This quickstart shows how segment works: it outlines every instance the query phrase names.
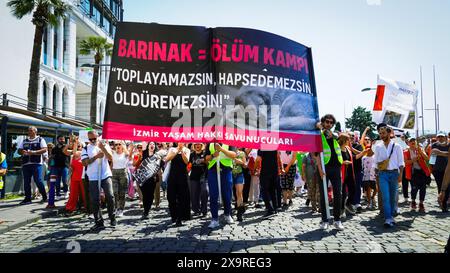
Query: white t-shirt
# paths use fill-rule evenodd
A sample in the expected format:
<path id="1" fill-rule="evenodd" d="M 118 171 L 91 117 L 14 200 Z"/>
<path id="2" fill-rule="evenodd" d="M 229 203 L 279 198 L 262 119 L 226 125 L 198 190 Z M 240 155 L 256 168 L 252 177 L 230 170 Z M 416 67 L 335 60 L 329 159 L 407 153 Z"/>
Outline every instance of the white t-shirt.
<path id="1" fill-rule="evenodd" d="M 98 177 L 99 171 L 99 167 L 101 168 L 100 171 L 101 180 L 107 179 L 107 178 L 112 176 L 112 173 L 106 157 L 105 155 L 102 159 L 98 159 L 87 167 L 86 173 L 87 177 L 88 175 L 89 181 L 96 181 L 100 178 Z M 90 158 L 92 158 L 98 154 L 102 150 L 97 146 L 95 146 L 91 144 L 90 144 L 86 147 L 88 148 L 83 148 L 81 159 L 84 160 Z"/>
<path id="2" fill-rule="evenodd" d="M 120 154 L 116 153 L 118 152 L 113 151 L 113 169 L 117 170 L 120 169 L 126 169 L 128 165 L 128 156 L 123 152 Z"/>
<path id="3" fill-rule="evenodd" d="M 392 150 L 392 154 L 390 157 L 388 168 L 388 170 L 398 170 L 401 166 L 405 166 L 404 159 L 403 151 L 400 145 L 395 143 L 391 140 L 387 148 L 386 147 L 383 141 L 378 141 L 375 145 L 373 149 L 375 154 L 374 156 L 375 158 L 375 163 L 379 163 L 389 158 L 389 156 Z"/>
<path id="4" fill-rule="evenodd" d="M 281 151 L 280 154 L 280 158 L 282 162 L 282 163 L 287 165 L 291 162 L 293 154 L 293 152 L 292 152 L 289 154 L 288 155 L 286 151 Z"/>
<path id="5" fill-rule="evenodd" d="M 189 160 L 190 156 L 190 150 L 188 148 L 184 147 L 183 146 L 182 152 L 185 153 L 186 156 Z M 169 149 L 168 153 L 178 153 L 177 150 L 177 148 L 175 147 L 173 147 Z"/>
<path id="6" fill-rule="evenodd" d="M 40 148 L 47 148 L 47 144 L 44 138 L 42 137 L 37 136 L 33 139 L 29 139 L 28 137 L 26 138 L 19 144 L 18 149 L 22 149 L 27 150 L 29 149 L 24 149 L 24 142 L 26 141 L 30 144 L 34 144 L 38 143 L 40 137 Z M 45 163 L 43 161 L 44 154 L 40 156 L 40 163 L 36 163 L 30 162 L 23 165 L 36 164 L 41 164 Z"/>

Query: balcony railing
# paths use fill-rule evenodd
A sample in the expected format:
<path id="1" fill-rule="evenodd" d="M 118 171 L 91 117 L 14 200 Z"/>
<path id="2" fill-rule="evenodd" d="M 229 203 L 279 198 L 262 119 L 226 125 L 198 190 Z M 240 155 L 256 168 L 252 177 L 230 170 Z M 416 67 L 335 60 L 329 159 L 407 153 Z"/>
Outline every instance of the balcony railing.
<path id="1" fill-rule="evenodd" d="M 48 107 L 35 103 L 31 103 L 31 105 L 36 107 L 36 111 L 32 111 L 34 112 L 49 116 L 62 117 L 64 118 L 76 120 L 88 123 L 90 123 L 90 121 L 89 120 L 70 115 L 63 111 L 63 112 L 58 111 Z M 3 93 L 0 98 L 0 105 L 4 106 L 8 106 L 25 109 L 28 109 L 28 101 L 24 99 L 7 93 Z"/>

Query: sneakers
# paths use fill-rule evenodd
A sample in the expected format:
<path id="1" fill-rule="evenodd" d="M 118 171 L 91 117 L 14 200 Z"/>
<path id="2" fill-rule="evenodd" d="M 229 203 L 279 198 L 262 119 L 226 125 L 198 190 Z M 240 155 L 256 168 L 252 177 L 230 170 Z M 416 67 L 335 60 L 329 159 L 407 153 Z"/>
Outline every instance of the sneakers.
<path id="1" fill-rule="evenodd" d="M 347 206 L 346 204 L 345 209 L 350 215 L 355 215 L 356 213 L 352 206 L 348 205 Z"/>
<path id="2" fill-rule="evenodd" d="M 327 222 L 321 222 L 320 225 L 320 229 L 324 230 L 328 229 L 329 226 Z"/>
<path id="3" fill-rule="evenodd" d="M 361 205 L 359 204 L 357 204 L 356 207 L 356 213 L 362 213 L 363 209 Z"/>
<path id="4" fill-rule="evenodd" d="M 210 229 L 214 229 L 220 226 L 219 222 L 220 221 L 216 220 L 213 219 L 209 225 L 208 228 Z"/>
<path id="5" fill-rule="evenodd" d="M 267 211 L 265 215 L 262 217 L 265 219 L 267 219 L 272 217 L 276 214 L 275 211 Z"/>
<path id="6" fill-rule="evenodd" d="M 289 200 L 288 206 L 292 206 L 293 205 L 293 201 L 291 200 Z"/>
<path id="7" fill-rule="evenodd" d="M 387 219 L 384 224 L 385 229 L 386 228 L 389 228 L 394 227 L 395 223 L 392 219 Z"/>
<path id="8" fill-rule="evenodd" d="M 115 227 L 117 225 L 117 221 L 115 217 L 111 219 L 111 221 L 110 225 L 113 227 Z"/>
<path id="9" fill-rule="evenodd" d="M 32 203 L 32 201 L 27 199 L 25 199 L 18 204 L 20 205 L 27 205 Z"/>
<path id="10" fill-rule="evenodd" d="M 226 217 L 225 215 L 225 220 L 227 224 L 233 224 L 234 222 L 233 217 L 232 219 L 231 215 L 227 215 Z"/>
<path id="11" fill-rule="evenodd" d="M 307 199 L 305 205 L 308 206 L 310 205 L 310 199 Z"/>
<path id="12" fill-rule="evenodd" d="M 123 217 L 123 211 L 119 209 L 119 210 L 116 211 L 116 217 L 121 218 L 119 217 Z"/>
<path id="13" fill-rule="evenodd" d="M 91 231 L 98 231 L 104 229 L 105 227 L 103 222 L 97 222 L 91 229 Z"/>
<path id="14" fill-rule="evenodd" d="M 342 231 L 344 230 L 344 226 L 342 225 L 341 221 L 337 221 L 334 223 L 334 227 L 338 230 Z"/>
<path id="15" fill-rule="evenodd" d="M 415 201 L 413 200 L 411 203 L 411 210 L 415 210 L 414 211 L 417 209 L 417 205 Z"/>
<path id="16" fill-rule="evenodd" d="M 258 209 L 262 207 L 259 203 L 256 203 L 255 208 Z"/>
<path id="17" fill-rule="evenodd" d="M 144 213 L 141 217 L 140 220 L 148 220 L 149 218 L 149 217 L 148 213 Z"/>
<path id="18" fill-rule="evenodd" d="M 63 197 L 64 199 L 68 199 L 69 198 L 69 194 L 70 193 L 66 192 Z"/>
<path id="19" fill-rule="evenodd" d="M 423 213 L 427 212 L 425 210 L 424 204 L 422 203 L 421 203 L 419 205 L 419 212 Z"/>

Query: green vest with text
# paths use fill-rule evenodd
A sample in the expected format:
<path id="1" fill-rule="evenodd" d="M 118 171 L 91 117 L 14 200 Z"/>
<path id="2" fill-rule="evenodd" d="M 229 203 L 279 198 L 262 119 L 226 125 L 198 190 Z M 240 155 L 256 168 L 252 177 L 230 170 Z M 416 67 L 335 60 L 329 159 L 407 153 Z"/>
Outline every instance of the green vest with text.
<path id="1" fill-rule="evenodd" d="M 324 160 L 325 165 L 327 165 L 331 159 L 331 149 L 323 133 L 323 131 L 321 134 L 323 146 Z M 341 164 L 343 163 L 343 159 L 340 147 L 336 139 L 333 139 L 334 149 L 337 155 L 338 160 L 340 163 Z"/>
<path id="2" fill-rule="evenodd" d="M 233 164 L 232 166 L 233 162 L 232 159 L 227 157 L 223 152 L 220 152 L 219 158 L 220 156 L 220 162 L 223 166 L 232 168 Z M 218 158 L 213 158 L 209 163 L 208 165 L 208 169 L 211 169 L 214 164 L 216 163 L 217 159 Z M 209 150 L 212 156 L 215 152 L 215 150 L 214 143 L 211 143 L 209 146 Z M 226 150 L 228 150 L 230 146 L 226 145 L 222 145 L 222 148 Z"/>

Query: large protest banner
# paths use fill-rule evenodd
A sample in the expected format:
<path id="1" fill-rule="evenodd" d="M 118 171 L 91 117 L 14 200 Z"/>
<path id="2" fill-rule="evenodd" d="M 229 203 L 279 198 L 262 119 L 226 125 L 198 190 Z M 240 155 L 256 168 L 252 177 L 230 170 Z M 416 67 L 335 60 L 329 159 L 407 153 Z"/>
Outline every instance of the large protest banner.
<path id="1" fill-rule="evenodd" d="M 103 131 L 105 139 L 122 139 L 140 141 L 181 142 L 209 142 L 214 141 L 241 147 L 264 149 L 318 151 L 322 150 L 320 132 L 314 127 L 319 118 L 312 60 L 310 48 L 280 36 L 257 30 L 238 28 L 220 28 L 210 29 L 203 27 L 132 23 L 118 23 L 112 60 Z"/>
<path id="2" fill-rule="evenodd" d="M 373 121 L 376 123 L 384 123 L 396 129 L 405 130 L 413 130 L 416 126 L 416 114 L 418 91 L 416 87 L 410 84 L 379 77 L 378 80 L 377 92 L 373 112 Z"/>

